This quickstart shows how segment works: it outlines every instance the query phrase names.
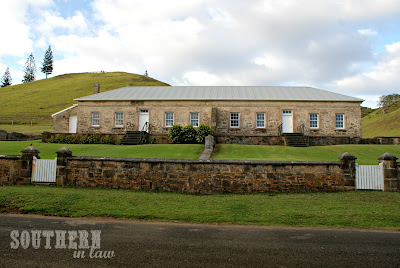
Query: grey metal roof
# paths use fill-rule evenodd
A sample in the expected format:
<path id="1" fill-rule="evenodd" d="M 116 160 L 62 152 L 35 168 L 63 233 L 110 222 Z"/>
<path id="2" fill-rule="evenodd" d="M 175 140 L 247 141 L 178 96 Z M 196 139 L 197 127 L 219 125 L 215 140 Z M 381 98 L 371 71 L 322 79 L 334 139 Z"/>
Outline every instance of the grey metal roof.
<path id="1" fill-rule="evenodd" d="M 122 101 L 145 100 L 236 100 L 246 100 L 251 101 L 268 100 L 279 101 L 277 100 L 306 101 L 339 101 L 362 102 L 362 99 L 352 97 L 310 87 L 265 86 L 150 86 L 146 87 L 126 87 L 92 95 L 76 99 L 78 101 Z"/>

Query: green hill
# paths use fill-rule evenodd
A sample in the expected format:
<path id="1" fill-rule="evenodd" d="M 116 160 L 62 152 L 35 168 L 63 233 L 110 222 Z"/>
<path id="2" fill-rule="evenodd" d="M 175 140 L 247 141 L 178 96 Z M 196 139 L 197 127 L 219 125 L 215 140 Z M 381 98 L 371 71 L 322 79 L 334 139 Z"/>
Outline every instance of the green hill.
<path id="1" fill-rule="evenodd" d="M 367 115 L 362 118 L 362 138 L 371 138 L 379 136 L 387 136 L 385 137 L 395 136 L 400 137 L 400 98 L 392 103 L 381 108 Z"/>
<path id="2" fill-rule="evenodd" d="M 66 74 L 47 79 L 1 88 L 0 89 L 1 96 L 0 103 L 0 129 L 7 129 L 7 125 L 9 126 L 12 121 L 17 125 L 30 123 L 32 119 L 33 125 L 45 125 L 50 126 L 52 122 L 51 114 L 68 107 L 75 103 L 73 99 L 93 94 L 94 83 L 100 83 L 100 91 L 103 92 L 110 90 L 127 86 L 169 86 L 169 85 L 146 76 L 121 72 L 112 72 L 110 73 L 86 73 Z"/>

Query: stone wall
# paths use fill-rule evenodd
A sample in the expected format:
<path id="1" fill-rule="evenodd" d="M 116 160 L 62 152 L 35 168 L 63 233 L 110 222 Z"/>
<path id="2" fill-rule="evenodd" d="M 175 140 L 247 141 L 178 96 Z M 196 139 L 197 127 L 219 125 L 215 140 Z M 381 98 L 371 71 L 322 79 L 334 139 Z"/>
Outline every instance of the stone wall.
<path id="1" fill-rule="evenodd" d="M 323 146 L 330 145 L 353 144 L 378 144 L 395 145 L 399 145 L 400 143 L 400 137 L 383 137 L 367 138 L 353 137 L 345 136 L 347 137 L 327 136 L 309 136 L 309 145 L 312 146 Z"/>
<path id="2" fill-rule="evenodd" d="M 312 136 L 338 136 L 361 137 L 361 111 L 359 102 L 310 102 L 278 101 L 161 101 L 80 101 L 78 107 L 78 133 L 93 133 L 120 134 L 127 130 L 126 125 L 133 126 L 134 131 L 139 129 L 139 109 L 149 109 L 149 118 L 153 134 L 167 134 L 169 129 L 165 127 L 164 112 L 174 112 L 174 124 L 185 126 L 190 124 L 190 112 L 198 112 L 200 116 L 200 124 L 205 124 L 214 128 L 217 136 L 231 135 L 254 136 L 278 136 L 278 126 L 282 123 L 282 109 L 289 109 L 293 111 L 293 128 L 294 132 L 302 123 L 309 127 L 309 113 L 319 113 L 319 128 L 312 130 Z M 230 128 L 229 119 L 230 112 L 240 112 L 240 128 Z M 345 118 L 345 129 L 335 129 L 335 113 L 343 113 Z M 266 128 L 256 128 L 256 113 L 266 113 Z M 124 116 L 124 127 L 115 128 L 114 117 L 115 112 L 122 112 Z M 91 112 L 100 112 L 100 127 L 91 127 Z M 54 120 L 54 133 L 59 128 Z"/>
<path id="3" fill-rule="evenodd" d="M 41 138 L 41 136 L 39 135 L 28 135 L 21 133 L 15 132 L 7 133 L 6 131 L 2 130 L 0 130 L 0 141 L 19 141 L 36 140 Z"/>
<path id="4" fill-rule="evenodd" d="M 69 117 L 73 115 L 78 115 L 78 107 L 76 106 L 63 112 L 55 115 L 53 117 L 53 132 L 56 133 L 69 133 Z"/>
<path id="5" fill-rule="evenodd" d="M 342 158 L 340 162 L 295 162 L 261 161 L 235 161 L 156 159 L 137 159 L 94 157 L 72 157 L 72 153 L 58 152 L 57 181 L 58 185 L 89 187 L 137 189 L 143 190 L 166 191 L 194 194 L 233 193 L 291 192 L 340 191 L 354 188 L 355 172 L 349 169 L 355 168 L 355 158 Z"/>

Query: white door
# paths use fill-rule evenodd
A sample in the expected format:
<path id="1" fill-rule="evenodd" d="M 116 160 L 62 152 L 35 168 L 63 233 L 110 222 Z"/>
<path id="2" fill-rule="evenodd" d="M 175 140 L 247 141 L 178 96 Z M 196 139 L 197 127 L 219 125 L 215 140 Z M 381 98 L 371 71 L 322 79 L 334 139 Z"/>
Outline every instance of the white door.
<path id="1" fill-rule="evenodd" d="M 282 133 L 293 133 L 293 119 L 292 110 L 283 110 L 282 113 Z"/>
<path id="2" fill-rule="evenodd" d="M 75 115 L 69 117 L 69 133 L 77 133 L 77 116 Z"/>
<path id="3" fill-rule="evenodd" d="M 147 121 L 148 123 L 149 121 L 149 111 L 146 109 L 142 109 L 144 110 L 140 110 L 139 115 L 139 129 L 137 130 L 141 131 L 145 125 Z M 147 129 L 145 129 L 143 130 L 147 131 Z"/>

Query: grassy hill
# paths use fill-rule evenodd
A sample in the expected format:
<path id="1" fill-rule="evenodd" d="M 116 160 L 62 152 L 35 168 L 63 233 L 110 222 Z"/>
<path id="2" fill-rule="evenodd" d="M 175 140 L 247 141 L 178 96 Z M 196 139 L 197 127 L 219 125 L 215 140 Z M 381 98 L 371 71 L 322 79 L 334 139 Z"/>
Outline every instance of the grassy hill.
<path id="1" fill-rule="evenodd" d="M 372 138 L 378 136 L 400 136 L 400 98 L 394 102 L 388 105 L 378 109 L 362 118 L 362 134 L 363 138 Z"/>
<path id="2" fill-rule="evenodd" d="M 0 129 L 7 129 L 6 125 L 10 125 L 12 120 L 18 125 L 30 123 L 32 119 L 34 125 L 50 126 L 52 122 L 51 114 L 68 107 L 75 103 L 73 99 L 93 94 L 93 87 L 94 83 L 100 83 L 100 91 L 103 92 L 110 90 L 127 86 L 167 86 L 169 85 L 146 76 L 121 72 L 112 72 L 110 73 L 86 73 L 66 74 L 47 79 L 21 84 L 3 88 L 0 88 L 1 99 L 0 100 Z M 12 128 L 18 130 L 18 126 Z"/>

